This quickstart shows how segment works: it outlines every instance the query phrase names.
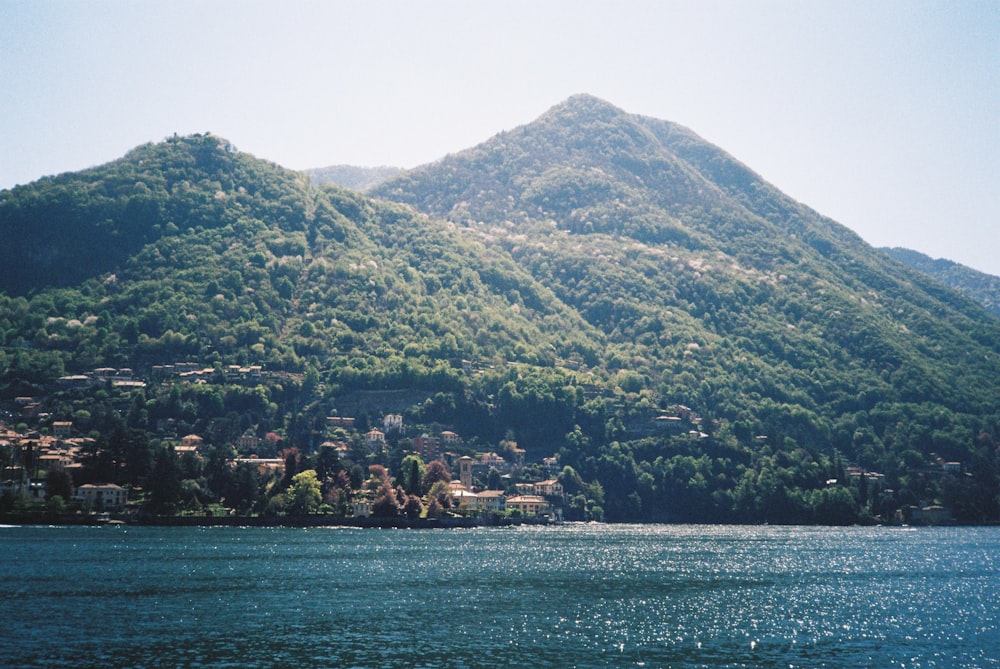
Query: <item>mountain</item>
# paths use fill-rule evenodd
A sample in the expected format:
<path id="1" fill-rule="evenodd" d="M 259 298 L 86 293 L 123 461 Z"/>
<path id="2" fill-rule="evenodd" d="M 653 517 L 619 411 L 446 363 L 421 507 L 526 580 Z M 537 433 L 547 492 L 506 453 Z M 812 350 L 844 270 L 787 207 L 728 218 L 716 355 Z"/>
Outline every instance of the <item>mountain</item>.
<path id="1" fill-rule="evenodd" d="M 140 147 L 119 161 L 84 172 L 63 175 L 1 193 L 0 233 L 12 243 L 4 245 L 3 308 L 5 344 L 18 350 L 49 354 L 53 366 L 76 372 L 98 365 L 145 365 L 183 355 L 301 372 L 310 364 L 336 370 L 341 385 L 366 374 L 365 364 L 399 366 L 416 375 L 422 361 L 432 365 L 464 355 L 484 359 L 507 355 L 515 342 L 531 341 L 530 348 L 559 349 L 574 340 L 561 330 L 567 325 L 587 337 L 587 325 L 505 256 L 460 236 L 448 225 L 337 187 L 314 190 L 305 176 L 233 151 L 226 141 L 206 134 Z M 511 290 L 535 297 L 529 312 L 510 301 Z"/>
<path id="2" fill-rule="evenodd" d="M 350 189 L 363 191 L 371 188 L 401 172 L 401 168 L 384 166 L 378 167 L 363 167 L 347 165 L 337 165 L 321 168 L 310 169 L 305 171 L 314 185 L 321 186 L 327 184 L 334 184 Z"/>
<path id="3" fill-rule="evenodd" d="M 1000 277 L 987 274 L 946 259 L 934 259 L 922 253 L 908 249 L 895 247 L 879 249 L 894 259 L 975 300 L 995 316 L 1000 317 Z"/>
<path id="4" fill-rule="evenodd" d="M 213 444 L 231 444 L 248 431 L 314 453 L 328 415 L 350 411 L 365 430 L 388 412 L 403 414 L 411 431 L 453 430 L 463 435 L 465 452 L 524 449 L 529 464 L 518 476 L 544 477 L 541 458 L 558 455 L 569 518 L 760 522 L 852 522 L 890 514 L 903 505 L 941 502 L 963 521 L 998 519 L 996 442 L 1000 419 L 1000 324 L 978 305 L 872 248 L 847 229 L 787 197 L 729 155 L 676 124 L 630 114 L 591 96 L 576 96 L 534 121 L 430 165 L 399 173 L 363 195 L 237 152 L 222 138 L 200 134 L 147 145 L 110 164 L 0 192 L 0 397 L 46 396 L 48 421 L 80 416 L 99 435 L 119 423 L 158 440 L 162 424 L 205 435 Z M 122 398 L 54 387 L 54 379 L 98 367 L 130 368 L 151 384 Z M 164 367 L 180 360 L 215 369 L 207 384 L 161 379 Z M 358 463 L 399 467 L 406 441 L 383 452 L 356 443 Z M 230 379 L 229 368 L 265 370 L 249 384 Z"/>
<path id="5" fill-rule="evenodd" d="M 373 195 L 406 203 L 429 215 L 449 219 L 486 243 L 498 245 L 609 338 L 609 364 L 642 377 L 642 384 L 686 403 L 708 402 L 732 420 L 750 396 L 824 413 L 869 410 L 874 401 L 941 401 L 957 411 L 995 407 L 996 395 L 980 396 L 973 388 L 996 386 L 986 378 L 997 362 L 970 367 L 944 349 L 958 343 L 979 361 L 995 357 L 997 329 L 974 303 L 955 298 L 936 283 L 893 262 L 845 228 L 786 197 L 732 158 L 677 125 L 627 114 L 596 98 L 580 95 L 555 108 L 534 123 L 496 137 L 478 147 L 389 180 L 372 190 Z M 729 380 L 718 387 L 739 390 L 739 399 L 718 397 L 703 384 L 720 376 Z M 772 428 L 781 433 L 789 418 L 777 410 Z M 681 372 L 689 371 L 696 381 L 678 385 Z M 964 377 L 969 392 L 955 389 Z M 740 380 L 734 389 L 730 377 L 735 371 Z"/>
<path id="6" fill-rule="evenodd" d="M 898 461 L 883 454 L 913 452 L 926 468 L 938 457 L 969 461 L 969 451 L 952 447 L 992 428 L 997 406 L 998 327 L 980 307 L 884 256 L 849 230 L 790 199 L 727 154 L 676 124 L 629 114 L 590 96 L 577 96 L 556 107 L 531 124 L 498 135 L 479 146 L 403 174 L 376 187 L 371 194 L 405 203 L 426 214 L 450 220 L 487 244 L 501 247 L 608 339 L 598 365 L 624 388 L 650 393 L 652 403 L 698 407 L 733 443 L 753 444 L 755 436 L 767 436 L 767 448 L 792 453 L 816 448 L 841 454 L 863 468 L 898 473 Z M 629 449 L 641 472 L 667 453 Z"/>

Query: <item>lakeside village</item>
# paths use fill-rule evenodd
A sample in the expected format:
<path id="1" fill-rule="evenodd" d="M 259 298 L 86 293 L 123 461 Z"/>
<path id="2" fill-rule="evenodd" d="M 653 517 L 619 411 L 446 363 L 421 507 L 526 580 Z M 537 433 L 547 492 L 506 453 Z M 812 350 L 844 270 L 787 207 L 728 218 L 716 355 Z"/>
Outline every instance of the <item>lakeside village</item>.
<path id="1" fill-rule="evenodd" d="M 72 420 L 56 420 L 45 408 L 45 398 L 23 396 L 0 406 L 0 518 L 15 522 L 205 524 L 257 524 L 393 526 L 466 526 L 482 524 L 552 523 L 569 520 L 603 521 L 602 492 L 598 483 L 584 506 L 579 495 L 571 501 L 560 479 L 566 476 L 555 454 L 533 463 L 525 463 L 525 452 L 511 439 L 500 440 L 496 451 L 479 452 L 463 442 L 462 436 L 446 428 L 433 433 L 406 425 L 400 413 L 382 413 L 380 427 L 362 426 L 353 416 L 327 415 L 321 442 L 304 454 L 294 447 L 281 449 L 281 437 L 271 432 L 261 439 L 251 429 L 220 449 L 196 434 L 177 435 L 172 418 L 158 422 L 155 434 L 163 458 L 149 463 L 143 486 L 132 471 L 133 481 L 94 480 L 95 462 L 109 459 L 94 431 L 85 434 Z M 249 386 L 276 380 L 259 367 L 204 368 L 191 362 L 152 367 L 151 382 L 233 383 Z M 108 369 L 59 378 L 57 391 L 107 389 L 123 411 L 133 392 L 148 385 L 127 369 Z M 939 525 L 953 522 L 949 509 L 935 504 L 900 508 L 891 522 L 898 524 Z M 701 437 L 699 416 L 686 407 L 678 407 L 678 414 L 655 417 L 656 430 L 684 430 Z M 885 475 L 847 466 L 845 474 L 873 490 L 883 490 Z M 942 475 L 960 473 L 962 464 L 937 460 Z M 384 464 L 395 462 L 394 477 Z"/>
<path id="2" fill-rule="evenodd" d="M 73 523 L 142 522 L 173 524 L 224 524 L 228 521 L 286 524 L 430 525 L 562 523 L 565 497 L 556 456 L 526 466 L 524 450 L 508 439 L 500 443 L 504 453 L 468 451 L 459 434 L 449 430 L 411 435 L 400 413 L 383 414 L 380 427 L 359 431 L 355 417 L 327 416 L 323 442 L 304 458 L 297 448 L 275 449 L 276 434 L 259 439 L 250 429 L 231 444 L 225 464 L 237 489 L 242 482 L 268 491 L 262 508 L 252 508 L 245 502 L 253 495 L 244 484 L 230 507 L 225 496 L 212 503 L 158 504 L 157 490 L 163 483 L 154 467 L 152 480 L 145 488 L 106 481 L 73 484 L 89 478 L 87 468 L 102 455 L 94 434 L 82 435 L 71 420 L 53 420 L 38 397 L 18 397 L 0 419 L 0 461 L 3 465 L 0 509 L 17 518 Z M 171 438 L 172 420 L 164 421 L 157 427 L 183 472 L 205 474 L 211 447 L 196 433 Z M 98 369 L 86 374 L 62 377 L 58 382 L 61 389 L 111 388 L 121 396 L 147 385 L 128 369 Z M 206 383 L 219 378 L 219 370 L 188 363 L 153 367 L 152 378 Z M 261 368 L 232 366 L 223 370 L 226 382 L 257 384 L 265 379 Z M 390 449 L 404 452 L 395 482 L 382 462 L 391 461 Z M 188 498 L 183 489 L 193 479 L 178 479 L 180 499 Z M 600 508 L 591 509 L 589 519 L 602 520 Z M 260 449 L 278 452 L 261 456 Z M 150 507 L 170 514 L 150 513 Z"/>

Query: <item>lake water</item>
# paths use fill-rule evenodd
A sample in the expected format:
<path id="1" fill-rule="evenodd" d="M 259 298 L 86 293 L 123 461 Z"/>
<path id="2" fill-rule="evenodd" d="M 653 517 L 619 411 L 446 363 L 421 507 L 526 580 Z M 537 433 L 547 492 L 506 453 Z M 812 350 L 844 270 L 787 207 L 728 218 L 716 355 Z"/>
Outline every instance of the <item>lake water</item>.
<path id="1" fill-rule="evenodd" d="M 1000 528 L 827 528 L 696 526 L 567 525 L 558 527 L 487 528 L 468 530 L 392 530 L 311 528 L 0 527 L 0 666 L 21 667 L 866 667 L 1000 667 Z"/>

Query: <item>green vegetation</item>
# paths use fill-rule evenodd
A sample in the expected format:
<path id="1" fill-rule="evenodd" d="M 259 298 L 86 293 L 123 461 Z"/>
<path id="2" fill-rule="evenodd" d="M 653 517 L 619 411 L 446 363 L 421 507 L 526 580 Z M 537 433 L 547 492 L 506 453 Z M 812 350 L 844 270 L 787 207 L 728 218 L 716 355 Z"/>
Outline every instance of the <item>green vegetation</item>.
<path id="1" fill-rule="evenodd" d="M 945 504 L 961 522 L 997 521 L 999 485 L 995 435 L 1000 434 L 1000 324 L 977 306 L 885 257 L 844 228 L 789 199 L 727 155 L 674 124 L 628 115 L 594 98 L 578 97 L 557 107 L 537 121 L 431 165 L 400 174 L 375 187 L 376 200 L 258 160 L 207 134 L 139 147 L 118 162 L 0 192 L 0 398 L 13 413 L 15 396 L 44 397 L 43 430 L 64 419 L 94 439 L 85 470 L 74 482 L 117 482 L 139 488 L 153 513 L 205 510 L 221 501 L 238 513 L 346 512 L 350 496 L 366 490 L 378 514 L 442 514 L 446 497 L 424 485 L 432 466 L 408 454 L 409 439 L 391 434 L 384 449 L 367 448 L 360 436 L 389 412 L 402 413 L 413 430 L 450 428 L 464 436 L 466 452 L 500 451 L 514 439 L 526 452 L 525 480 L 542 478 L 535 462 L 558 454 L 569 519 L 848 523 L 889 516 L 902 505 Z M 103 367 L 131 368 L 147 385 L 82 387 L 57 379 Z M 244 434 L 259 439 L 254 455 L 284 459 L 283 475 L 270 478 L 248 464 L 229 465 Z M 353 449 L 347 462 L 322 445 L 327 415 L 356 416 L 356 432 L 338 435 Z M 172 451 L 170 436 L 193 433 L 207 440 L 201 459 Z M 188 377 L 162 371 L 178 361 L 212 371 Z"/>
<path id="2" fill-rule="evenodd" d="M 980 304 L 995 316 L 1000 317 L 1000 277 L 986 274 L 946 259 L 934 259 L 919 252 L 903 248 L 882 248 L 881 250 L 896 260 L 967 296 Z"/>

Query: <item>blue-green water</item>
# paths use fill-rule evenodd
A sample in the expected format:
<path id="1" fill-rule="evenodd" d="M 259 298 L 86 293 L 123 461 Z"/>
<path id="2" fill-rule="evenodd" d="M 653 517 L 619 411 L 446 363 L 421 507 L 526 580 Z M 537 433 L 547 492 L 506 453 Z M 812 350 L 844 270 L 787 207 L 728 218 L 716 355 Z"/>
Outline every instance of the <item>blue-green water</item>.
<path id="1" fill-rule="evenodd" d="M 0 665 L 15 667 L 628 667 L 1000 667 L 1000 530 L 993 528 L 847 528 L 569 525 L 560 527 L 459 530 L 89 527 L 0 527 Z"/>

